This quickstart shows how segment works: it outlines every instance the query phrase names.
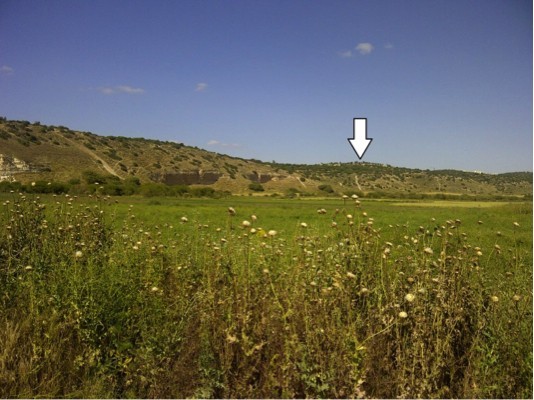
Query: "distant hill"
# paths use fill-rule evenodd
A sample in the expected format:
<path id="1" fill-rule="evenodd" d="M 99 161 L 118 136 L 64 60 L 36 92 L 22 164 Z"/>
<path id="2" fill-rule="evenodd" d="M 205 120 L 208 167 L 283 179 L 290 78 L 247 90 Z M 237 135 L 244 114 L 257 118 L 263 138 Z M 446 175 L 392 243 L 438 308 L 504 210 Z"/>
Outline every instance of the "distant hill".
<path id="1" fill-rule="evenodd" d="M 304 165 L 269 163 L 239 158 L 208 151 L 180 143 L 139 138 L 101 136 L 88 132 L 75 131 L 63 126 L 50 126 L 24 121 L 14 121 L 0 118 L 0 180 L 15 180 L 26 183 L 37 180 L 66 182 L 82 178 L 84 172 L 91 171 L 115 176 L 122 180 L 135 177 L 144 183 L 157 182 L 172 185 L 208 186 L 217 190 L 226 190 L 236 194 L 245 194 L 261 191 L 266 194 L 321 195 L 332 193 L 344 194 L 357 193 L 368 196 L 417 197 L 422 195 L 440 197 L 459 195 L 487 197 L 512 196 L 532 199 L 532 172 L 521 172 L 498 174 L 490 174 L 450 170 L 419 170 L 365 162 Z"/>

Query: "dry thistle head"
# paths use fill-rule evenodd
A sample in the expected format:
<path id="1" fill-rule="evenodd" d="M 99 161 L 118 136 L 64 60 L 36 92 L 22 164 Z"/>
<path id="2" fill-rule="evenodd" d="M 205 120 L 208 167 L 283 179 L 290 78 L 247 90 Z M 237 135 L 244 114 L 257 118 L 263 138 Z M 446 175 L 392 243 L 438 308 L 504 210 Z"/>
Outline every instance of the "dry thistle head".
<path id="1" fill-rule="evenodd" d="M 414 301 L 415 299 L 415 295 L 414 295 L 410 293 L 409 293 L 405 295 L 405 300 L 410 303 Z"/>

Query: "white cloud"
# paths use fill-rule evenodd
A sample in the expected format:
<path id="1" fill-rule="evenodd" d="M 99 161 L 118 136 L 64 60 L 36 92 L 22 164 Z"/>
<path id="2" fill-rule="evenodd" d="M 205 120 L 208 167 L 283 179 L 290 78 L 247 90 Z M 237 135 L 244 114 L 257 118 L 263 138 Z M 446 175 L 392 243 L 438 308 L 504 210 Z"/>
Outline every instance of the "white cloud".
<path id="1" fill-rule="evenodd" d="M 5 65 L 4 65 L 0 67 L 0 74 L 5 75 L 10 75 L 14 73 L 14 69 L 12 67 Z"/>
<path id="2" fill-rule="evenodd" d="M 229 147 L 233 148 L 237 148 L 241 147 L 241 145 L 237 143 L 224 143 L 217 140 L 211 140 L 207 142 L 207 145 L 212 146 Z"/>
<path id="3" fill-rule="evenodd" d="M 360 43 L 354 48 L 358 51 L 363 55 L 366 55 L 372 52 L 374 48 L 374 47 L 371 43 L 363 42 L 365 43 Z"/>
<path id="4" fill-rule="evenodd" d="M 195 91 L 200 92 L 202 92 L 206 90 L 208 86 L 208 84 L 203 82 L 199 82 L 201 83 L 197 83 L 195 90 Z"/>
<path id="5" fill-rule="evenodd" d="M 140 88 L 136 88 L 126 85 L 122 85 L 124 86 L 118 86 L 116 89 L 120 92 L 130 94 L 140 94 L 144 93 L 144 89 Z"/>
<path id="6" fill-rule="evenodd" d="M 339 56 L 343 58 L 349 58 L 353 56 L 352 50 L 347 50 L 345 51 L 339 52 Z"/>
<path id="7" fill-rule="evenodd" d="M 118 93 L 133 94 L 141 94 L 145 92 L 144 89 L 140 88 L 136 88 L 128 85 L 119 85 L 121 86 L 109 87 L 101 87 L 97 90 L 103 94 L 110 95 Z"/>

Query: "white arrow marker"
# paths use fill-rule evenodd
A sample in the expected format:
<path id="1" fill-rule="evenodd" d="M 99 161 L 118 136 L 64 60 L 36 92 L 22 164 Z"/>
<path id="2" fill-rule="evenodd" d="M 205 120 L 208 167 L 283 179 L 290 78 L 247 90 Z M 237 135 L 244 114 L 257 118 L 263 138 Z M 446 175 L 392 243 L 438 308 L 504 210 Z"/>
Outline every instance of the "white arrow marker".
<path id="1" fill-rule="evenodd" d="M 354 118 L 353 121 L 354 126 L 353 129 L 353 138 L 349 138 L 347 139 L 351 145 L 359 159 L 361 160 L 365 153 L 373 138 L 367 138 L 367 118 Z"/>

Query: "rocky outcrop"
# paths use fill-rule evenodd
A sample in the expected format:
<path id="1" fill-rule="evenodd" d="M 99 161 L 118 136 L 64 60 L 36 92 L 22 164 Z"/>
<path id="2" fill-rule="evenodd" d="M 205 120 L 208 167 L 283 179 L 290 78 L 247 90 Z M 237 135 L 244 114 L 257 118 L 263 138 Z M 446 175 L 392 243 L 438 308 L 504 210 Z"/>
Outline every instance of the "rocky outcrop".
<path id="1" fill-rule="evenodd" d="M 5 180 L 12 180 L 14 174 L 18 173 L 29 172 L 34 172 L 35 168 L 33 168 L 26 162 L 15 157 L 11 157 L 4 154 L 0 154 L 0 181 Z"/>
<path id="2" fill-rule="evenodd" d="M 269 174 L 266 174 L 258 173 L 255 171 L 252 172 L 245 175 L 245 177 L 251 181 L 256 183 L 260 183 L 262 184 L 268 182 L 273 179 L 273 175 Z"/>

